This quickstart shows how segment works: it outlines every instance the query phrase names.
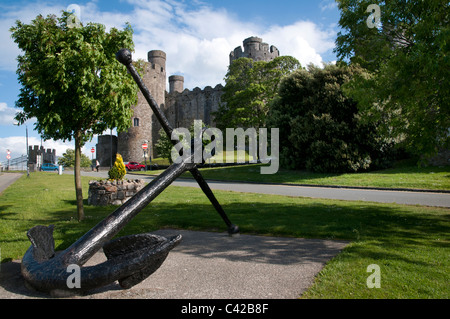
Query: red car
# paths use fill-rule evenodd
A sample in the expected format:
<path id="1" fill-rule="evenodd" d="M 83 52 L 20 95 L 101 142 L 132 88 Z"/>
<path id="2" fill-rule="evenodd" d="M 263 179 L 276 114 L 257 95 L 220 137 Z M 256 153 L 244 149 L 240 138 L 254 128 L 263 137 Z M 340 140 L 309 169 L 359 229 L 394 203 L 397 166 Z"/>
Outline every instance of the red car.
<path id="1" fill-rule="evenodd" d="M 145 165 L 140 164 L 136 162 L 127 162 L 129 163 L 125 163 L 125 166 L 128 171 L 132 171 L 135 170 L 140 171 L 144 171 L 145 169 Z"/>

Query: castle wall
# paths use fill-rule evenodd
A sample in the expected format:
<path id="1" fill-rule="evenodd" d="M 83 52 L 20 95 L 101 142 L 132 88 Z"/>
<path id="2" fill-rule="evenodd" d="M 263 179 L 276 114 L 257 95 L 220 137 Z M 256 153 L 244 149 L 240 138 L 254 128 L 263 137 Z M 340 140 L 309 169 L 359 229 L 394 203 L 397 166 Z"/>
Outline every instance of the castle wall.
<path id="1" fill-rule="evenodd" d="M 96 145 L 97 160 L 99 161 L 101 167 L 108 167 L 113 166 L 116 158 L 117 148 L 117 137 L 113 135 L 102 135 L 98 137 L 98 142 Z"/>
<path id="2" fill-rule="evenodd" d="M 29 158 L 28 160 L 30 164 L 36 164 L 40 166 L 45 163 L 49 163 L 56 164 L 56 150 L 54 149 L 48 149 L 46 150 L 43 146 L 39 147 L 38 145 L 31 146 L 30 144 L 28 154 Z"/>
<path id="3" fill-rule="evenodd" d="M 215 127 L 214 117 L 212 113 L 218 110 L 221 100 L 223 86 L 219 84 L 214 88 L 208 86 L 203 89 L 197 88 L 191 91 L 187 89 L 180 93 L 175 91 L 171 93 L 166 93 L 166 104 L 165 113 L 169 121 L 174 128 L 188 128 L 193 125 L 194 120 L 202 120 L 203 123 L 211 127 Z"/>

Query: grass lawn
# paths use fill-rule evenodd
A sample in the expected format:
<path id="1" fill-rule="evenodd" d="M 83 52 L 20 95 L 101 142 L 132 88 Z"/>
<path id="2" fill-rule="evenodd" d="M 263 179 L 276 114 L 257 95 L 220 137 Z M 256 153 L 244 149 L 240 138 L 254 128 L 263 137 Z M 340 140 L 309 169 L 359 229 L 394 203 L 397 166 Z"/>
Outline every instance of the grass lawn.
<path id="1" fill-rule="evenodd" d="M 395 188 L 429 189 L 432 190 L 450 190 L 450 166 L 438 167 L 419 167 L 410 161 L 403 161 L 398 163 L 392 168 L 369 172 L 357 173 L 335 174 L 314 173 L 306 170 L 289 170 L 281 169 L 275 174 L 269 175 L 264 175 L 260 174 L 260 164 L 230 167 L 212 168 L 205 168 L 201 169 L 202 174 L 206 179 L 242 181 L 247 182 L 281 183 L 292 184 L 323 185 L 349 186 L 368 187 Z M 183 177 L 192 177 L 189 173 L 185 173 Z M 157 171 L 152 173 L 157 175 L 161 171 Z"/>
<path id="2" fill-rule="evenodd" d="M 442 208 L 315 199 L 215 191 L 217 197 L 232 221 L 240 227 L 242 233 L 307 238 L 342 239 L 352 241 L 340 254 L 330 261 L 318 275 L 314 284 L 301 298 L 450 298 L 450 288 L 447 281 L 450 276 L 450 210 Z M 56 249 L 65 249 L 97 223 L 114 211 L 115 207 L 93 207 L 85 205 L 86 221 L 77 222 L 73 176 L 39 172 L 30 174 L 30 179 L 25 175 L 0 195 L 0 250 L 2 262 L 21 258 L 30 244 L 26 236 L 26 231 L 36 225 L 55 225 L 54 237 Z M 196 230 L 217 231 L 226 231 L 225 225 L 200 189 L 170 186 L 121 231 L 119 236 L 152 231 L 167 227 Z M 381 272 L 381 288 L 369 289 L 366 284 L 368 276 L 367 267 L 372 264 L 379 265 Z M 84 194 L 86 199 L 89 178 L 83 178 Z"/>

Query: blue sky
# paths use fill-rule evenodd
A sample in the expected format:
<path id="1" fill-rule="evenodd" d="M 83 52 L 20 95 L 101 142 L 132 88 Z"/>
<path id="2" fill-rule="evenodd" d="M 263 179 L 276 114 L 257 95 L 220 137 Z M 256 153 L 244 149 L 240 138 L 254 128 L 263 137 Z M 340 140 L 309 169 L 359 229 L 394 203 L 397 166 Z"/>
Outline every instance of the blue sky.
<path id="1" fill-rule="evenodd" d="M 146 58 L 147 51 L 156 49 L 165 51 L 167 55 L 167 75 L 178 74 L 185 76 L 185 87 L 189 89 L 222 83 L 227 70 L 229 53 L 236 47 L 241 45 L 244 39 L 251 36 L 260 36 L 266 42 L 277 47 L 282 55 L 290 55 L 295 57 L 304 65 L 311 63 L 319 65 L 337 60 L 333 50 L 338 27 L 339 13 L 334 0 L 281 0 L 277 1 L 253 0 L 129 0 L 53 1 L 49 0 L 25 1 L 10 1 L 0 0 L 0 41 L 2 45 L 0 52 L 0 162 L 6 162 L 6 150 L 9 149 L 13 158 L 26 154 L 26 144 L 25 133 L 28 126 L 29 145 L 40 145 L 40 136 L 34 129 L 33 119 L 21 126 L 14 125 L 15 103 L 20 88 L 15 72 L 17 64 L 16 58 L 20 51 L 10 37 L 9 29 L 17 19 L 27 24 L 39 14 L 46 15 L 52 13 L 58 15 L 73 3 L 80 8 L 80 18 L 83 23 L 90 22 L 102 23 L 108 28 L 112 27 L 123 28 L 126 21 L 130 23 L 134 31 L 135 53 L 134 58 Z M 45 148 L 55 148 L 59 157 L 68 148 L 74 148 L 73 143 L 49 140 L 42 142 Z M 95 137 L 92 142 L 86 144 L 82 152 L 91 157 L 90 149 L 98 142 Z"/>

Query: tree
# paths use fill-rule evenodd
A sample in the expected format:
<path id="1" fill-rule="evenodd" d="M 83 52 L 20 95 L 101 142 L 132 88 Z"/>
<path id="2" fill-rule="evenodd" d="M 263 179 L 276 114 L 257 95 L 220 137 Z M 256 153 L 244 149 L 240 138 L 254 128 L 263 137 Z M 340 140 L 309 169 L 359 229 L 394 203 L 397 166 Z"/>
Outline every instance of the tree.
<path id="1" fill-rule="evenodd" d="M 100 134 L 109 128 L 115 128 L 119 131 L 127 129 L 130 125 L 132 113 L 131 106 L 137 103 L 137 87 L 123 65 L 116 61 L 115 54 L 121 48 L 133 49 L 132 30 L 128 23 L 122 32 L 112 27 L 109 32 L 105 32 L 105 26 L 93 23 L 73 27 L 69 19 L 73 18 L 70 13 L 64 12 L 60 18 L 50 14 L 45 18 L 40 14 L 29 26 L 19 21 L 10 29 L 13 39 L 24 53 L 18 57 L 18 78 L 21 86 L 19 98 L 15 105 L 23 110 L 16 115 L 19 124 L 23 124 L 27 119 L 36 118 L 35 128 L 44 139 L 75 140 L 75 183 L 78 217 L 79 221 L 84 219 L 83 199 L 80 170 L 82 146 L 96 134 Z"/>
<path id="2" fill-rule="evenodd" d="M 347 95 L 356 99 L 365 119 L 377 124 L 380 131 L 386 138 L 390 138 L 402 143 L 413 154 L 429 157 L 436 153 L 440 148 L 449 148 L 450 106 L 450 62 L 449 58 L 450 44 L 450 3 L 444 0 L 434 0 L 426 1 L 418 0 L 406 1 L 340 0 L 338 5 L 341 12 L 340 25 L 343 31 L 338 34 L 335 51 L 339 59 L 366 69 L 369 73 L 354 78 L 344 89 Z M 379 4 L 379 27 L 371 28 L 367 21 L 371 12 L 366 12 L 369 4 Z"/>
<path id="3" fill-rule="evenodd" d="M 343 172 L 354 172 L 367 169 L 376 165 L 381 165 L 387 145 L 375 135 L 373 126 L 362 121 L 355 101 L 345 96 L 340 87 L 359 71 L 349 67 L 340 67 L 333 65 L 327 65 L 323 69 L 309 65 L 308 70 L 302 69 L 294 72 L 283 80 L 279 91 L 279 95 L 271 104 L 268 125 L 279 128 L 280 140 L 280 164 L 286 168 L 293 169 L 301 169 L 306 168 L 313 171 L 338 173 Z"/>
<path id="4" fill-rule="evenodd" d="M 155 148 L 156 152 L 160 157 L 168 159 L 170 164 L 172 164 L 173 163 L 171 155 L 171 150 L 174 146 L 170 139 L 165 132 L 164 129 L 161 128 L 159 132 L 159 136 L 160 136 L 158 140 L 155 144 Z"/>
<path id="5" fill-rule="evenodd" d="M 75 167 L 75 150 L 71 149 L 67 149 L 65 153 L 58 159 L 58 164 L 63 166 L 66 167 Z M 91 161 L 87 155 L 81 154 L 80 167 L 88 167 L 92 164 Z"/>
<path id="6" fill-rule="evenodd" d="M 278 57 L 269 62 L 261 61 L 255 61 L 249 58 L 239 58 L 231 63 L 225 78 L 226 84 L 223 90 L 224 93 L 221 98 L 222 103 L 219 107 L 218 111 L 214 113 L 217 127 L 223 130 L 229 127 L 255 128 L 258 132 L 258 128 L 265 126 L 268 109 L 268 103 L 277 95 L 279 83 L 284 76 L 299 68 L 300 64 L 295 58 L 288 56 Z"/>

